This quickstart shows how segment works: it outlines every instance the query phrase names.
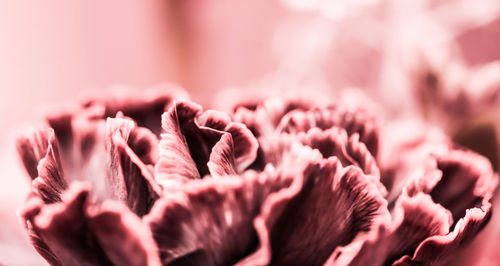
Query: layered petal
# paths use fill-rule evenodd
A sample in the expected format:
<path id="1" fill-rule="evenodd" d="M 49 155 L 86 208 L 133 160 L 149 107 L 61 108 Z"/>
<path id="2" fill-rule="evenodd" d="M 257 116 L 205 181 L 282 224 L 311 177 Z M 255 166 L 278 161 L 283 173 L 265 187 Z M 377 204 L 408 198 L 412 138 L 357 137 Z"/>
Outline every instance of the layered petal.
<path id="1" fill-rule="evenodd" d="M 23 164 L 31 179 L 35 179 L 38 175 L 38 165 L 41 159 L 46 156 L 49 143 L 49 137 L 54 134 L 52 130 L 49 129 L 45 130 L 39 130 L 33 131 L 29 136 L 23 136 L 19 137 L 16 141 L 16 147 L 21 159 Z"/>
<path id="2" fill-rule="evenodd" d="M 160 199 L 149 214 L 144 219 L 148 223 L 159 246 L 163 264 L 174 265 L 228 265 L 236 262 L 242 257 L 252 251 L 257 240 L 257 236 L 252 226 L 253 219 L 259 214 L 262 204 L 268 196 L 290 185 L 290 180 L 269 171 L 258 173 L 250 171 L 237 178 L 209 179 L 188 182 L 177 192 L 166 196 Z"/>
<path id="3" fill-rule="evenodd" d="M 385 201 L 374 183 L 367 179 L 359 168 L 350 166 L 344 169 L 334 156 L 324 161 L 311 159 L 304 161 L 308 162 L 302 172 L 295 167 L 296 177 L 294 183 L 285 191 L 269 198 L 264 204 L 262 213 L 257 217 L 254 223 L 259 235 L 260 246 L 258 250 L 241 262 L 241 265 L 261 265 L 265 264 L 280 265 L 288 264 L 301 265 L 315 265 L 324 263 L 337 247 L 349 244 L 358 234 L 367 232 L 383 221 L 386 222 L 389 216 Z M 304 146 L 301 156 L 305 157 L 316 158 L 313 154 L 309 154 Z M 295 165 L 300 165 L 299 161 L 294 161 Z"/>
<path id="4" fill-rule="evenodd" d="M 107 167 L 107 173 L 106 184 L 107 192 L 111 198 L 124 201 L 134 213 L 141 216 L 148 212 L 152 206 L 153 202 L 162 194 L 162 189 L 154 179 L 150 171 L 136 153 L 133 152 L 132 148 L 127 145 L 129 139 L 137 140 L 140 136 L 137 134 L 145 134 L 140 129 L 138 133 L 133 121 L 123 118 L 108 118 L 107 123 L 107 145 L 106 149 L 109 155 L 109 163 Z"/>
<path id="5" fill-rule="evenodd" d="M 188 144 L 181 129 L 181 125 L 184 121 L 179 119 L 184 119 L 184 117 L 189 117 L 192 119 L 200 112 L 201 108 L 197 105 L 179 104 L 181 105 L 176 104 L 167 112 L 162 115 L 162 125 L 164 132 L 161 136 L 159 147 L 160 153 L 158 162 L 155 167 L 155 179 L 162 185 L 172 180 L 180 180 L 201 178 L 196 166 L 196 164 L 191 156 Z"/>
<path id="6" fill-rule="evenodd" d="M 413 254 L 418 245 L 427 238 L 434 236 L 443 236 L 448 234 L 452 220 L 450 212 L 445 209 L 441 206 L 433 202 L 430 196 L 422 193 L 419 193 L 413 197 L 403 194 L 396 204 L 391 226 L 384 225 L 378 228 L 378 231 L 374 230 L 372 235 L 368 237 L 352 243 L 338 252 L 333 254 L 329 259 L 327 265 L 389 265 L 403 256 L 409 254 Z"/>
<path id="7" fill-rule="evenodd" d="M 37 250 L 52 265 L 79 265 L 84 264 L 95 265 L 130 265 L 136 262 L 145 263 L 149 265 L 160 265 L 155 244 L 143 223 L 124 206 L 118 203 L 106 204 L 102 207 L 89 207 L 89 190 L 84 186 L 79 184 L 74 186 L 66 193 L 62 202 L 51 205 L 44 205 L 34 198 L 21 213 L 22 218 L 30 232 L 30 236 Z M 116 244 L 117 238 L 127 240 Z"/>
<path id="8" fill-rule="evenodd" d="M 59 151 L 59 146 L 54 133 L 53 129 L 43 129 L 33 132 L 32 137 L 22 137 L 17 140 L 17 148 L 26 169 L 32 179 L 32 187 L 34 192 L 41 197 L 44 202 L 49 203 L 60 201 L 61 193 L 67 186 L 67 181 L 64 176 L 63 169 L 61 162 Z"/>
<path id="9" fill-rule="evenodd" d="M 185 181 L 191 179 L 198 179 L 210 173 L 214 175 L 239 173 L 248 167 L 256 158 L 258 145 L 257 141 L 250 131 L 243 124 L 231 122 L 227 114 L 210 110 L 202 113 L 200 106 L 189 102 L 177 102 L 168 112 L 163 115 L 163 127 L 165 131 L 160 142 L 160 158 L 156 167 L 155 177 L 167 186 L 169 182 Z M 213 165 L 217 163 L 222 163 L 222 165 Z"/>
<path id="10" fill-rule="evenodd" d="M 161 133 L 161 120 L 159 119 L 164 112 L 173 104 L 174 100 L 188 99 L 188 96 L 184 90 L 174 85 L 161 85 L 147 90 L 138 92 L 128 91 L 122 88 L 119 88 L 109 91 L 102 95 L 99 94 L 89 99 L 81 105 L 85 108 L 92 108 L 97 106 L 103 109 L 102 118 L 113 117 L 120 112 L 136 121 L 138 125 L 149 129 L 157 135 Z"/>
<path id="11" fill-rule="evenodd" d="M 428 238 L 418 246 L 413 256 L 405 256 L 395 262 L 394 265 L 413 265 L 417 264 L 426 265 L 442 265 L 448 263 L 455 256 L 458 251 L 469 243 L 474 238 L 477 233 L 481 231 L 489 220 L 491 216 L 490 204 L 486 204 L 481 208 L 473 208 L 466 211 L 465 217 L 459 220 L 452 232 L 446 235 L 438 235 Z"/>
<path id="12" fill-rule="evenodd" d="M 498 182 L 497 177 L 493 172 L 491 165 L 487 159 L 473 152 L 469 151 L 453 149 L 443 155 L 436 158 L 436 164 L 437 170 L 442 174 L 434 176 L 430 176 L 423 175 L 410 183 L 407 190 L 411 193 L 422 191 L 431 195 L 434 201 L 442 205 L 452 212 L 454 220 L 457 221 L 465 215 L 467 209 L 476 207 L 480 207 L 486 202 L 490 200 Z"/>

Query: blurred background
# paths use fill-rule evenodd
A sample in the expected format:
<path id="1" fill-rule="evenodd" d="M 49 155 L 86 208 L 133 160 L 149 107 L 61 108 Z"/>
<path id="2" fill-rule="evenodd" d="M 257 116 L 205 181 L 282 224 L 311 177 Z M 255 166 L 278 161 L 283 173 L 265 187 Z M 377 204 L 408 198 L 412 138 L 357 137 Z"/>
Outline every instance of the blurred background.
<path id="1" fill-rule="evenodd" d="M 324 95 L 321 99 L 328 101 L 344 88 L 360 88 L 384 107 L 388 117 L 422 117 L 443 127 L 455 140 L 484 154 L 497 166 L 500 123 L 500 3 L 496 0 L 349 0 L 249 0 L 243 1 L 217 0 L 123 1 L 47 1 L 0 1 L 0 128 L 1 166 L 4 170 L 0 199 L 2 219 L 13 225 L 0 227 L 0 258 L 7 258 L 5 264 L 34 265 L 40 262 L 37 256 L 27 256 L 25 238 L 13 213 L 21 205 L 29 186 L 13 153 L 13 136 L 21 129 L 40 119 L 42 106 L 78 100 L 79 95 L 120 85 L 140 90 L 165 82 L 178 83 L 187 89 L 197 102 L 226 109 L 227 97 L 246 99 L 260 95 Z M 15 263 L 14 258 L 22 258 L 27 263 Z"/>

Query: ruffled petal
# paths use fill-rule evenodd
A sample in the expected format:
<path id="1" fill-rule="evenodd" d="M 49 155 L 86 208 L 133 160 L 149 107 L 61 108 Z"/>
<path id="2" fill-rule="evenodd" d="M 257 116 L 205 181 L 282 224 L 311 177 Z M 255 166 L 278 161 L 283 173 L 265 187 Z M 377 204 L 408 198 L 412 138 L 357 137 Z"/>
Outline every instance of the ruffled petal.
<path id="1" fill-rule="evenodd" d="M 212 177 L 221 177 L 228 176 L 236 174 L 235 165 L 234 153 L 233 148 L 233 142 L 231 134 L 225 133 L 221 138 L 219 142 L 213 147 L 208 164 L 207 164 Z"/>
<path id="2" fill-rule="evenodd" d="M 345 129 L 349 136 L 357 133 L 361 142 L 365 144 L 372 155 L 377 156 L 378 149 L 379 135 L 378 125 L 374 115 L 367 110 L 360 108 L 337 106 L 331 106 L 326 108 L 317 108 L 305 111 L 298 110 L 291 112 L 284 116 L 277 128 L 278 131 L 292 134 L 296 134 L 300 132 L 306 132 L 313 128 L 318 128 L 324 130 L 334 127 L 339 127 Z"/>
<path id="3" fill-rule="evenodd" d="M 380 177 L 380 172 L 376 164 L 375 160 L 362 142 L 359 141 L 359 135 L 356 133 L 349 138 L 345 130 L 337 127 L 333 127 L 326 130 L 322 130 L 318 128 L 313 128 L 305 133 L 300 133 L 299 138 L 303 144 L 319 150 L 325 159 L 333 156 L 337 157 L 343 166 L 354 165 L 360 167 L 365 174 Z"/>
<path id="4" fill-rule="evenodd" d="M 109 188 L 107 192 L 111 194 L 111 198 L 120 200 L 126 203 L 135 214 L 141 216 L 149 211 L 153 203 L 162 193 L 161 187 L 155 181 L 150 171 L 127 144 L 128 140 L 132 138 L 136 140 L 139 136 L 131 137 L 144 132 L 137 132 L 133 121 L 123 118 L 108 118 L 107 123 L 107 148 L 110 158 L 109 162 L 106 187 Z"/>
<path id="5" fill-rule="evenodd" d="M 432 201 L 431 197 L 422 193 L 420 193 L 411 198 L 404 193 L 396 204 L 392 226 L 382 226 L 370 236 L 353 243 L 334 254 L 330 257 L 326 265 L 335 265 L 339 264 L 344 265 L 389 265 L 402 256 L 406 254 L 413 254 L 416 248 L 421 242 L 429 237 L 437 235 L 442 236 L 447 234 L 452 221 L 450 212 Z"/>
<path id="6" fill-rule="evenodd" d="M 156 178 L 166 184 L 170 182 L 183 181 L 190 179 L 197 179 L 210 173 L 216 176 L 241 172 L 252 163 L 257 155 L 258 143 L 254 136 L 243 124 L 232 122 L 227 114 L 209 110 L 201 114 L 201 106 L 188 102 L 178 102 L 163 116 L 165 132 L 160 143 L 160 159 L 156 167 Z M 231 136 L 231 144 L 228 143 L 228 138 L 224 137 L 228 132 Z M 223 165 L 214 165 L 221 162 Z"/>
<path id="7" fill-rule="evenodd" d="M 89 193 L 87 188 L 80 183 L 75 183 L 66 194 L 62 202 L 51 205 L 44 205 L 34 197 L 20 214 L 30 232 L 30 237 L 38 252 L 52 265 L 160 265 L 156 246 L 146 226 L 124 206 L 116 202 L 107 202 L 101 207 L 93 206 L 89 208 Z"/>
<path id="8" fill-rule="evenodd" d="M 425 172 L 426 174 L 419 176 L 414 180 L 409 183 L 408 188 L 410 195 L 419 191 L 425 192 L 430 194 L 435 202 L 439 203 L 452 212 L 454 221 L 457 221 L 464 216 L 467 209 L 481 206 L 484 200 L 489 201 L 493 194 L 498 182 L 498 178 L 493 172 L 490 162 L 485 158 L 471 151 L 453 149 L 435 159 L 434 168 L 439 174 L 429 174 L 430 170 Z"/>
<path id="9" fill-rule="evenodd" d="M 264 264 L 281 265 L 318 265 L 324 263 L 336 247 L 346 245 L 352 241 L 359 233 L 365 233 L 381 221 L 389 218 L 386 202 L 374 184 L 368 181 L 359 168 L 351 167 L 343 169 L 336 158 L 332 157 L 323 162 L 306 159 L 309 164 L 301 171 L 297 167 L 293 168 L 296 177 L 294 183 L 287 189 L 269 198 L 264 204 L 262 213 L 255 219 L 254 224 L 259 235 L 260 245 L 258 250 L 241 262 L 241 265 L 260 265 Z M 315 158 L 314 154 L 309 154 L 303 149 L 302 154 L 303 158 Z M 295 161 L 295 166 L 301 162 Z"/>
<path id="10" fill-rule="evenodd" d="M 135 92 L 121 88 L 105 92 L 100 95 L 99 94 L 83 103 L 83 108 L 90 108 L 95 106 L 99 106 L 103 107 L 104 111 L 102 118 L 115 117 L 118 112 L 122 112 L 126 116 L 132 118 L 139 126 L 147 128 L 159 136 L 162 128 L 160 117 L 173 103 L 176 100 L 187 99 L 188 97 L 185 91 L 178 87 L 173 85 L 163 85 L 145 91 Z"/>
<path id="11" fill-rule="evenodd" d="M 455 221 L 464 216 L 467 209 L 481 206 L 483 199 L 489 200 L 492 196 L 498 182 L 497 177 L 493 172 L 490 162 L 486 158 L 470 151 L 454 150 L 449 153 L 438 160 L 438 169 L 442 171 L 442 178 L 430 192 L 430 194 L 436 202 L 442 205 L 452 212 Z"/>
<path id="12" fill-rule="evenodd" d="M 197 120 L 200 126 L 202 126 L 215 129 L 216 130 L 223 131 L 230 122 L 231 124 L 231 119 L 229 115 L 227 113 L 213 110 L 207 110 L 201 114 L 198 118 Z"/>
<path id="13" fill-rule="evenodd" d="M 234 148 L 235 166 L 238 173 L 243 171 L 254 162 L 257 156 L 258 146 L 259 146 L 257 140 L 253 135 L 249 129 L 243 124 L 235 122 L 231 123 L 223 130 L 231 134 L 234 144 Z"/>
<path id="14" fill-rule="evenodd" d="M 491 217 L 490 205 L 486 204 L 481 208 L 475 208 L 467 210 L 464 218 L 460 219 L 452 232 L 446 235 L 438 235 L 428 238 L 418 246 L 413 256 L 404 256 L 392 265 L 444 265 L 450 261 L 455 256 L 456 252 L 469 243 L 475 236 L 484 227 Z"/>
<path id="15" fill-rule="evenodd" d="M 256 234 L 252 226 L 253 218 L 259 214 L 262 203 L 268 195 L 289 185 L 291 179 L 284 179 L 267 172 L 260 173 L 252 172 L 247 172 L 239 178 L 209 179 L 188 182 L 178 191 L 161 198 L 155 205 L 152 210 L 144 219 L 149 225 L 160 250 L 163 265 L 228 265 L 236 262 L 243 256 L 251 252 L 257 239 Z"/>
<path id="16" fill-rule="evenodd" d="M 157 162 L 159 153 L 158 148 L 159 143 L 158 139 L 149 129 L 141 127 L 136 127 L 133 133 L 130 137 L 127 142 L 128 145 L 144 164 L 149 165 L 153 165 Z"/>
<path id="17" fill-rule="evenodd" d="M 40 160 L 46 156 L 49 143 L 49 137 L 54 134 L 52 129 L 45 130 L 38 130 L 34 131 L 31 135 L 19 137 L 16 141 L 16 147 L 21 159 L 23 164 L 31 179 L 35 179 L 38 175 L 38 170 L 37 168 Z"/>
<path id="18" fill-rule="evenodd" d="M 117 202 L 109 201 L 98 207 L 89 208 L 87 217 L 90 230 L 97 240 L 106 255 L 114 265 L 161 265 L 157 246 L 148 227 L 125 206 Z"/>
<path id="19" fill-rule="evenodd" d="M 88 264 L 92 265 L 96 264 L 101 265 L 110 263 L 98 244 L 96 239 L 89 232 L 85 217 L 85 208 L 88 196 L 88 190 L 81 186 L 75 186 L 66 194 L 66 198 L 63 202 L 52 205 L 45 205 L 39 204 L 35 207 L 32 206 L 31 210 L 22 212 L 22 216 L 28 228 L 31 228 L 32 232 L 35 236 L 36 241 L 43 244 L 38 246 L 37 250 L 44 249 L 42 255 L 53 265 L 69 265 Z"/>
<path id="20" fill-rule="evenodd" d="M 33 191 L 39 195 L 46 203 L 51 203 L 61 201 L 60 195 L 61 196 L 63 190 L 67 189 L 67 181 L 65 180 L 61 163 L 57 144 L 53 133 L 49 138 L 49 144 L 46 155 L 39 163 L 38 168 L 39 176 L 33 180 L 32 185 Z"/>
<path id="21" fill-rule="evenodd" d="M 17 148 L 26 169 L 32 179 L 32 186 L 33 190 L 44 202 L 49 203 L 60 201 L 61 193 L 67 186 L 67 182 L 64 177 L 62 165 L 59 152 L 59 148 L 53 129 L 35 131 L 31 137 L 22 137 L 17 140 Z"/>
<path id="22" fill-rule="evenodd" d="M 201 111 L 201 106 L 185 103 L 179 103 L 170 108 L 169 111 L 162 115 L 162 125 L 164 132 L 161 136 L 159 147 L 160 153 L 158 162 L 155 166 L 155 179 L 165 187 L 171 180 L 183 180 L 200 178 L 200 174 L 197 169 L 195 162 L 191 156 L 188 144 L 184 135 L 181 130 L 181 124 L 187 122 L 180 119 L 186 119 L 185 117 L 192 119 Z"/>

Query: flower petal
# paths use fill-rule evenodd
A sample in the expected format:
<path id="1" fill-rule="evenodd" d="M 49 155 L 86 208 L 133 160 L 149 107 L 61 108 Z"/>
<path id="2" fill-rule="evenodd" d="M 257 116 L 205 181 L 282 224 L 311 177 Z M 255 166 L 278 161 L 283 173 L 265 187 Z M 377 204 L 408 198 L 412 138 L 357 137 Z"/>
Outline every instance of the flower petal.
<path id="1" fill-rule="evenodd" d="M 107 185 L 111 194 L 111 198 L 120 200 L 126 203 L 135 214 L 141 216 L 148 212 L 152 206 L 152 204 L 162 193 L 161 187 L 155 181 L 149 170 L 127 144 L 128 140 L 132 138 L 136 139 L 139 137 L 131 137 L 138 133 L 132 120 L 122 118 L 108 118 L 107 123 L 107 148 L 110 158 L 110 162 L 108 166 Z"/>
<path id="2" fill-rule="evenodd" d="M 256 235 L 252 226 L 253 218 L 258 215 L 262 203 L 268 195 L 289 185 L 291 179 L 283 179 L 278 176 L 265 172 L 259 174 L 255 172 L 247 172 L 239 178 L 207 179 L 187 182 L 180 190 L 159 199 L 151 211 L 144 219 L 148 223 L 159 246 L 163 264 L 176 265 L 225 265 L 233 263 L 251 251 L 256 240 Z"/>
<path id="3" fill-rule="evenodd" d="M 380 194 L 375 184 L 370 183 L 356 166 L 343 169 L 336 158 L 332 157 L 322 163 L 312 161 L 297 178 L 287 191 L 269 198 L 264 204 L 262 213 L 254 222 L 259 235 L 260 245 L 258 250 L 241 262 L 241 265 L 269 264 L 280 265 L 317 265 L 325 262 L 336 247 L 348 244 L 360 233 L 369 231 L 379 221 L 388 219 L 387 203 Z M 302 172 L 294 170 L 296 174 Z"/>
<path id="4" fill-rule="evenodd" d="M 297 110 L 289 113 L 284 116 L 277 128 L 278 132 L 284 132 L 294 134 L 301 132 L 306 132 L 312 128 L 316 127 L 320 129 L 325 130 L 335 126 L 345 129 L 349 136 L 358 132 L 360 141 L 366 145 L 371 154 L 377 157 L 379 133 L 377 122 L 373 114 L 362 108 L 344 107 L 345 106 L 332 106 L 325 108 L 317 108 L 306 111 Z"/>
<path id="5" fill-rule="evenodd" d="M 234 144 L 234 149 L 235 165 L 237 172 L 241 172 L 249 166 L 254 162 L 257 156 L 258 144 L 257 139 L 253 135 L 249 129 L 243 124 L 237 122 L 233 122 L 228 124 L 224 131 L 225 131 L 231 134 Z"/>
<path id="6" fill-rule="evenodd" d="M 64 178 L 63 171 L 58 150 L 57 144 L 55 141 L 55 136 L 52 134 L 49 140 L 50 143 L 47 152 L 46 156 L 39 162 L 38 169 L 39 176 L 33 180 L 32 184 L 33 190 L 36 193 L 47 203 L 51 203 L 60 201 L 62 199 L 60 197 L 63 190 L 67 189 L 67 182 Z"/>
<path id="7" fill-rule="evenodd" d="M 88 188 L 80 183 L 75 183 L 65 195 L 62 202 L 50 205 L 43 205 L 35 198 L 25 208 L 22 213 L 22 217 L 26 225 L 30 230 L 30 237 L 35 244 L 37 251 L 52 265 L 139 265 L 133 262 L 150 263 L 146 265 L 160 265 L 156 246 L 146 226 L 141 223 L 140 219 L 130 212 L 128 208 L 117 202 L 107 202 L 102 206 L 93 206 L 89 208 L 89 196 Z"/>
<path id="8" fill-rule="evenodd" d="M 433 189 L 430 194 L 436 202 L 441 204 L 452 212 L 455 221 L 464 216 L 467 209 L 474 207 L 481 206 L 483 199 L 490 200 L 498 182 L 497 177 L 493 172 L 490 162 L 485 158 L 473 152 L 461 150 L 452 150 L 449 154 L 438 160 L 438 167 L 443 173 L 441 180 Z"/>
<path id="9" fill-rule="evenodd" d="M 117 202 L 109 201 L 98 207 L 89 208 L 88 213 L 88 222 L 91 232 L 96 238 L 100 246 L 110 260 L 115 265 L 161 265 L 156 244 L 148 227 L 124 205 Z"/>
<path id="10" fill-rule="evenodd" d="M 335 265 L 341 261 L 345 264 L 352 265 L 389 265 L 402 256 L 406 254 L 412 254 L 420 243 L 429 237 L 437 235 L 443 236 L 447 234 L 452 221 L 451 217 L 451 213 L 439 205 L 433 202 L 430 196 L 423 193 L 410 197 L 404 193 L 396 204 L 392 227 L 382 226 L 369 238 L 356 242 L 351 243 L 348 247 L 343 248 L 342 252 L 334 253 L 328 261 L 327 265 Z"/>
<path id="11" fill-rule="evenodd" d="M 162 133 L 159 146 L 160 154 L 158 162 L 155 167 L 155 178 L 160 184 L 164 185 L 172 180 L 183 180 L 200 178 L 200 174 L 192 157 L 185 137 L 181 129 L 181 124 L 186 123 L 186 120 L 191 120 L 201 111 L 201 107 L 183 102 L 174 104 L 167 112 L 162 115 L 162 126 L 165 132 Z"/>
<path id="12" fill-rule="evenodd" d="M 32 179 L 32 187 L 34 192 L 41 197 L 44 202 L 49 203 L 60 201 L 61 192 L 67 187 L 67 182 L 64 177 L 59 151 L 59 147 L 53 129 L 35 131 L 31 137 L 22 137 L 17 140 L 17 148 L 26 169 Z"/>
<path id="13" fill-rule="evenodd" d="M 104 107 L 104 112 L 101 118 L 115 117 L 118 112 L 123 112 L 124 115 L 129 117 L 138 123 L 139 126 L 147 128 L 159 136 L 161 129 L 161 122 L 159 118 L 172 104 L 175 99 L 184 99 L 188 98 L 186 93 L 179 87 L 172 85 L 163 85 L 145 91 L 135 92 L 121 88 L 117 88 L 113 90 L 97 95 L 83 103 L 84 108 L 89 108 L 93 106 L 100 106 Z"/>
<path id="14" fill-rule="evenodd" d="M 49 137 L 54 134 L 52 129 L 45 130 L 37 130 L 33 132 L 30 136 L 25 136 L 19 137 L 16 141 L 16 147 L 25 168 L 32 180 L 38 177 L 38 171 L 37 167 L 41 159 L 46 156 L 49 143 Z"/>
<path id="15" fill-rule="evenodd" d="M 198 118 L 197 120 L 200 125 L 205 127 L 212 128 L 216 130 L 223 131 L 230 122 L 231 124 L 231 119 L 227 113 L 213 110 L 207 110 L 201 114 Z"/>
<path id="16" fill-rule="evenodd" d="M 85 208 L 88 196 L 88 190 L 81 186 L 75 186 L 64 196 L 67 196 L 63 202 L 50 205 L 38 205 L 34 211 L 23 212 L 23 218 L 27 226 L 31 228 L 37 242 L 43 243 L 40 247 L 46 248 L 45 252 L 41 254 L 53 265 L 101 264 L 109 264 L 110 262 L 100 248 L 95 238 L 89 232 L 85 217 Z M 37 247 L 37 252 L 41 249 Z"/>
<path id="17" fill-rule="evenodd" d="M 442 205 L 453 213 L 453 220 L 457 221 L 464 216 L 467 209 L 481 206 L 484 200 L 489 201 L 498 182 L 497 177 L 493 172 L 491 165 L 487 159 L 471 151 L 452 149 L 436 159 L 435 167 L 441 174 L 434 177 L 430 177 L 423 175 L 412 181 L 408 187 L 409 194 L 422 191 L 431 195 L 434 201 Z"/>
<path id="18" fill-rule="evenodd" d="M 464 218 L 460 219 L 452 232 L 446 235 L 438 235 L 428 238 L 419 245 L 412 257 L 408 256 L 404 256 L 392 265 L 413 265 L 417 264 L 424 265 L 443 265 L 450 261 L 455 256 L 457 251 L 470 242 L 479 231 L 484 227 L 491 217 L 490 205 L 488 204 L 481 208 L 475 208 L 467 210 Z"/>
<path id="19" fill-rule="evenodd" d="M 234 158 L 233 143 L 232 139 L 231 134 L 225 133 L 221 138 L 219 142 L 213 147 L 208 164 L 207 164 L 212 177 L 220 177 L 234 175 L 236 174 Z"/>

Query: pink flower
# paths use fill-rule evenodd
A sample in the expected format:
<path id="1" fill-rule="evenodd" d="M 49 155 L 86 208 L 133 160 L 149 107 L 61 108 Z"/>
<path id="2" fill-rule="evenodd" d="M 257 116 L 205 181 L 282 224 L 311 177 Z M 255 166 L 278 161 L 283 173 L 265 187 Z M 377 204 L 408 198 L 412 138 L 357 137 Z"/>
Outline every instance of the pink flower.
<path id="1" fill-rule="evenodd" d="M 438 130 L 426 126 L 384 122 L 379 114 L 360 102 L 338 101 L 326 106 L 300 100 L 267 99 L 251 103 L 234 103 L 235 109 L 229 113 L 203 109 L 175 87 L 141 94 L 115 92 L 84 102 L 73 110 L 48 117 L 48 126 L 18 139 L 18 150 L 32 183 L 32 190 L 20 215 L 34 247 L 52 265 L 88 264 L 93 265 L 224 265 L 228 264 L 249 265 L 357 265 L 408 264 L 442 265 L 459 253 L 487 223 L 491 215 L 490 200 L 498 181 L 487 158 L 457 146 Z"/>

